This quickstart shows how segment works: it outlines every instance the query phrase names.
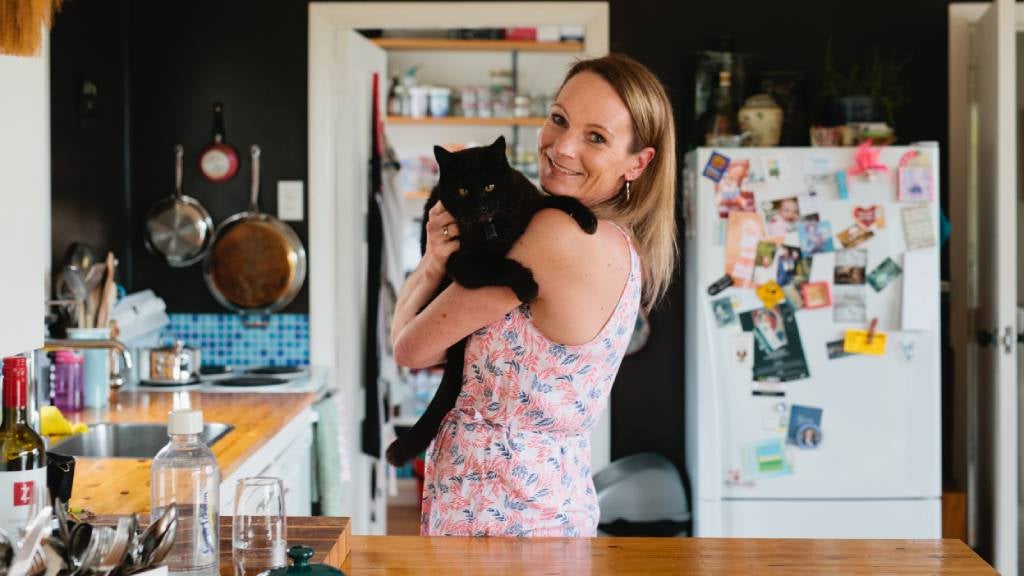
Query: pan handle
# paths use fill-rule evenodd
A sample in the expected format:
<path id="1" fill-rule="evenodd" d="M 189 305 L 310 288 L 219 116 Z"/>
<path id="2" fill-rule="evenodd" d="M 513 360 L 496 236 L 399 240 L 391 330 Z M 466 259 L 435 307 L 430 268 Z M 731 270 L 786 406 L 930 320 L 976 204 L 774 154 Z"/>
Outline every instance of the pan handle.
<path id="1" fill-rule="evenodd" d="M 183 150 L 183 146 L 179 144 L 175 146 L 174 150 L 175 154 L 175 195 L 179 198 L 183 196 L 182 186 L 183 174 L 183 158 L 184 154 Z"/>
<path id="2" fill-rule="evenodd" d="M 251 150 L 251 185 L 250 212 L 259 212 L 258 202 L 260 183 L 260 164 L 259 160 L 261 153 L 260 147 L 256 145 L 252 145 Z"/>

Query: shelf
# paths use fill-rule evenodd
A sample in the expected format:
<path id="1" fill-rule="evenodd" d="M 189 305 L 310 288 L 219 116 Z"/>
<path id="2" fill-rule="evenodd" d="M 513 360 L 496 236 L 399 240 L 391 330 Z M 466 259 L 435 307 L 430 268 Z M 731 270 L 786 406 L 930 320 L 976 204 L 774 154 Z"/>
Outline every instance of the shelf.
<path id="1" fill-rule="evenodd" d="M 542 126 L 547 119 L 544 117 L 493 117 L 489 118 L 452 116 L 448 117 L 424 117 L 420 118 L 403 116 L 386 116 L 385 123 L 392 125 L 435 125 L 490 126 Z"/>
<path id="2" fill-rule="evenodd" d="M 570 53 L 578 53 L 583 51 L 583 42 L 548 42 L 505 40 L 490 40 L 486 39 L 472 40 L 433 38 L 376 38 L 370 40 L 376 45 L 387 50 L 422 50 L 445 51 L 516 51 Z"/>

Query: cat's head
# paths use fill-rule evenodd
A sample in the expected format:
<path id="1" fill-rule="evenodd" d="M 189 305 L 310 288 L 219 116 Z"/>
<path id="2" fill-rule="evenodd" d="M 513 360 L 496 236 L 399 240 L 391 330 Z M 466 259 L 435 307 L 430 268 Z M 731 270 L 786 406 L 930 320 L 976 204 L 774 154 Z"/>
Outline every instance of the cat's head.
<path id="1" fill-rule="evenodd" d="M 500 210 L 510 210 L 519 200 L 510 196 L 519 193 L 512 184 L 514 173 L 506 157 L 506 144 L 503 136 L 499 136 L 490 146 L 469 148 L 458 152 L 450 152 L 439 146 L 434 147 L 435 157 L 440 168 L 439 197 L 446 209 L 459 222 L 488 222 Z"/>

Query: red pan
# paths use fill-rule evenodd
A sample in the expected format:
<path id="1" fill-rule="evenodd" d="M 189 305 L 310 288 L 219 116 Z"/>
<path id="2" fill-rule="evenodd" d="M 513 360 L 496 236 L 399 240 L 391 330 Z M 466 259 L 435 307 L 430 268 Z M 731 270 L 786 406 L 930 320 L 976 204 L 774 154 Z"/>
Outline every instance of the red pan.
<path id="1" fill-rule="evenodd" d="M 225 182 L 229 180 L 237 173 L 239 165 L 239 157 L 235 148 L 226 142 L 223 115 L 223 105 L 216 101 L 213 106 L 214 119 L 213 134 L 213 142 L 206 146 L 199 155 L 199 168 L 204 177 L 213 182 Z"/>

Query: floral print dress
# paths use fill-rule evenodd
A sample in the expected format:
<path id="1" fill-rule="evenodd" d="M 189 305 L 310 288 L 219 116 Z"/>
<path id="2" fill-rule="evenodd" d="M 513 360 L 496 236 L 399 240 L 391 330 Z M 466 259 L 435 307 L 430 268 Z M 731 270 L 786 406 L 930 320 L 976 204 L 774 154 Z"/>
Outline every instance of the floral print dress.
<path id="1" fill-rule="evenodd" d="M 447 415 L 427 452 L 422 500 L 421 535 L 502 536 L 594 536 L 600 514 L 591 474 L 589 434 L 605 407 L 613 383 L 633 331 L 642 295 L 639 258 L 625 231 L 632 263 L 629 276 L 613 314 L 595 338 L 583 345 L 563 345 L 548 340 L 532 323 L 529 305 L 523 305 L 469 336 L 465 352 L 463 387 L 454 407 Z"/>

